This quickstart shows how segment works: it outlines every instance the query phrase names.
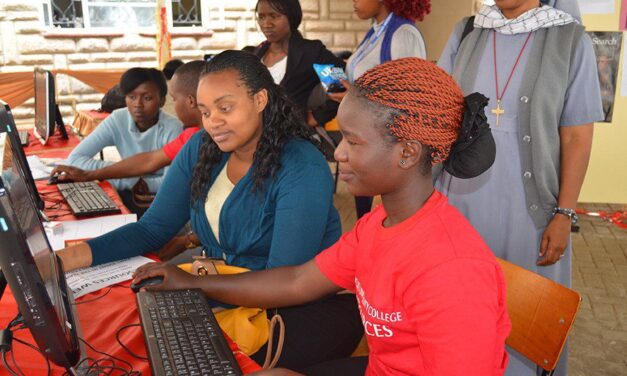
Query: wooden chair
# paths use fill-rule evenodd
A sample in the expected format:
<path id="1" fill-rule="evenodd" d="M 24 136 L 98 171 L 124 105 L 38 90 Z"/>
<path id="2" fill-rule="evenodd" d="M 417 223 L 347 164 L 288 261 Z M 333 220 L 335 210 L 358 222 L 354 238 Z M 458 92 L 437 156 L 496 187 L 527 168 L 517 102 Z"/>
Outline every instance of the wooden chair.
<path id="1" fill-rule="evenodd" d="M 512 330 L 506 342 L 508 346 L 519 352 L 544 370 L 543 374 L 548 375 L 552 374 L 556 366 L 580 305 L 581 298 L 578 293 L 549 279 L 527 270 L 502 259 L 498 259 L 505 275 L 507 286 L 506 298 L 509 316 L 512 323 Z M 368 345 L 363 337 L 352 356 L 368 356 Z"/>
<path id="2" fill-rule="evenodd" d="M 582 299 L 578 293 L 549 279 L 527 270 L 504 260 L 499 259 L 507 282 L 507 303 L 508 311 L 512 324 L 512 330 L 506 342 L 508 346 L 519 352 L 544 370 L 543 374 L 552 375 L 574 321 Z"/>

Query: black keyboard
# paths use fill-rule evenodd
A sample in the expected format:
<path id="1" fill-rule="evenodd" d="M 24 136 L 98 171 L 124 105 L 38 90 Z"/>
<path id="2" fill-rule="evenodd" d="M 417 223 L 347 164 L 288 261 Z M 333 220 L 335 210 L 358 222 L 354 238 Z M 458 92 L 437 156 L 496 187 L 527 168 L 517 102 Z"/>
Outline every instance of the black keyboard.
<path id="1" fill-rule="evenodd" d="M 20 144 L 23 146 L 28 146 L 29 144 L 29 136 L 28 131 L 24 130 L 20 130 L 19 132 L 18 130 L 19 141 L 20 139 Z"/>
<path id="2" fill-rule="evenodd" d="M 68 204 L 70 208 L 76 217 L 94 216 L 101 215 L 120 213 L 121 211 L 108 195 L 102 189 L 95 181 L 88 182 L 66 183 L 57 183 L 57 187 Z"/>
<path id="3" fill-rule="evenodd" d="M 185 290 L 150 292 L 144 291 L 137 293 L 136 298 L 153 375 L 158 376 L 175 376 L 218 375 L 222 376 L 243 375 L 230 348 L 227 343 L 211 309 L 201 291 L 197 290 Z"/>

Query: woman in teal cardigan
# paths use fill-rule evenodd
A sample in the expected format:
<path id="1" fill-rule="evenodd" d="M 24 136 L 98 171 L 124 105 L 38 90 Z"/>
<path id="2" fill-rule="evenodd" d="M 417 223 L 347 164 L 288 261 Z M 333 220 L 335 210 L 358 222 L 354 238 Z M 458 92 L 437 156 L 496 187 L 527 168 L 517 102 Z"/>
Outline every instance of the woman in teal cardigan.
<path id="1" fill-rule="evenodd" d="M 275 84 L 269 72 L 255 55 L 237 51 L 224 51 L 208 63 L 199 83 L 197 97 L 205 132 L 198 132 L 185 146 L 174 160 L 152 205 L 141 220 L 84 243 L 58 251 L 67 270 L 98 264 L 159 250 L 168 241 L 191 219 L 192 227 L 209 256 L 223 258 L 230 264 L 256 270 L 303 263 L 334 243 L 341 235 L 341 224 L 332 200 L 333 180 L 328 166 L 323 156 L 310 141 L 310 131 L 280 87 Z M 363 334 L 354 296 L 338 295 L 313 305 L 280 311 L 285 322 L 287 335 L 280 364 L 302 367 L 337 354 L 329 354 L 326 349 L 337 348 L 336 338 L 345 337 L 345 347 L 338 352 L 348 356 Z M 319 353 L 291 354 L 292 349 L 313 348 L 325 349 Z M 329 334 L 328 339 L 333 345 L 328 346 L 315 334 Z M 314 333 L 299 333 L 300 328 L 316 328 Z M 321 328 L 321 321 L 328 322 L 329 329 Z"/>

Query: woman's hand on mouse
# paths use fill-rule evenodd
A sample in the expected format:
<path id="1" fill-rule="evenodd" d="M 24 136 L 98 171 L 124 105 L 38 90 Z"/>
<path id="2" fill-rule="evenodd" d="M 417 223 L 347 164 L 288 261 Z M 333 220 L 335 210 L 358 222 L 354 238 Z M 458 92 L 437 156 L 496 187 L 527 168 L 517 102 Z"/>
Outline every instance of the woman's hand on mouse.
<path id="1" fill-rule="evenodd" d="M 163 263 L 149 263 L 139 267 L 133 274 L 132 284 L 136 284 L 145 279 L 159 276 L 163 277 L 163 282 L 160 284 L 142 288 L 142 290 L 173 290 L 193 288 L 195 283 L 198 278 L 182 270 L 176 266 Z"/>

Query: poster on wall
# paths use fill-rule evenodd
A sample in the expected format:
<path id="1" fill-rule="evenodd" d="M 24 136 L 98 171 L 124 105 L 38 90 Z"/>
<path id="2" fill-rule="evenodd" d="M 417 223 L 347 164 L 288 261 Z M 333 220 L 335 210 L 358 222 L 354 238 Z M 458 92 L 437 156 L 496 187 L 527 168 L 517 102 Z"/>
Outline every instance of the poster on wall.
<path id="1" fill-rule="evenodd" d="M 580 10 L 582 14 L 613 14 L 615 11 L 615 0 L 577 0 L 579 5 Z"/>
<path id="2" fill-rule="evenodd" d="M 605 118 L 603 122 L 611 122 L 615 96 L 617 89 L 618 68 L 621 54 L 622 38 L 622 32 L 587 32 L 591 37 L 596 57 L 603 108 Z"/>

